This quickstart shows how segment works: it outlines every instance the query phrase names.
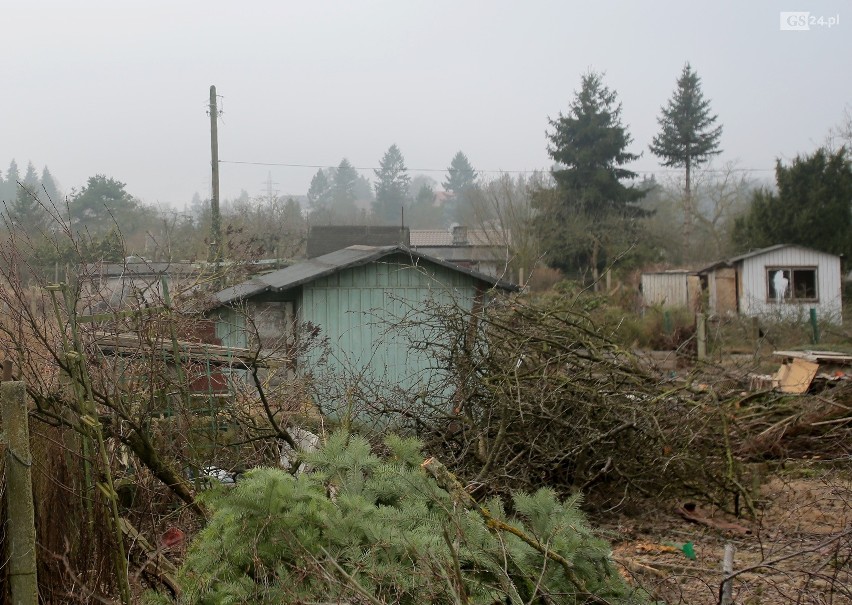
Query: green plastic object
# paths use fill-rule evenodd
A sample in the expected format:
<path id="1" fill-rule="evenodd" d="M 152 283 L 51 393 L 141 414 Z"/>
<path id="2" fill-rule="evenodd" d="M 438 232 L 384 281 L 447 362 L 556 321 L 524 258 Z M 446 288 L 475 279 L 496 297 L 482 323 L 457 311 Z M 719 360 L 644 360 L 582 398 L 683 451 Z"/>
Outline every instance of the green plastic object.
<path id="1" fill-rule="evenodd" d="M 692 560 L 696 560 L 696 555 L 693 542 L 688 542 L 681 547 L 680 548 L 681 550 L 688 559 Z"/>

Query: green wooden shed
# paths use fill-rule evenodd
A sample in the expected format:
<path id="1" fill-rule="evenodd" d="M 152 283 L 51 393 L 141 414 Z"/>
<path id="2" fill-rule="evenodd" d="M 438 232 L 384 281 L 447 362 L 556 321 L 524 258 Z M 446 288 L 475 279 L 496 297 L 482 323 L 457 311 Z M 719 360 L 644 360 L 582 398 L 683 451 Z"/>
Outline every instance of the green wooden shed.
<path id="1" fill-rule="evenodd" d="M 354 413 L 362 418 L 411 405 L 412 399 L 432 399 L 428 405 L 443 405 L 437 400 L 452 398 L 448 369 L 441 361 L 440 346 L 448 338 L 441 314 L 476 311 L 497 294 L 517 290 L 517 286 L 402 246 L 353 246 L 250 279 L 215 294 L 216 335 L 222 344 L 237 347 L 259 347 L 266 352 L 290 352 L 297 372 L 312 376 L 323 401 L 317 401 L 324 412 L 339 412 L 342 406 L 355 407 Z"/>

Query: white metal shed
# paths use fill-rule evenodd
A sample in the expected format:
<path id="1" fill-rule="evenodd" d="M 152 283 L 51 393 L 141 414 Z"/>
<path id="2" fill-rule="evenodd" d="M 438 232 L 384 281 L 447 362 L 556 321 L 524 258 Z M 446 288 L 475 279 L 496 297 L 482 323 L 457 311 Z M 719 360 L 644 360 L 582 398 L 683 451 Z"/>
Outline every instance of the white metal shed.
<path id="1" fill-rule="evenodd" d="M 838 323 L 842 322 L 842 282 L 840 258 L 835 255 L 796 245 L 780 244 L 741 255 L 716 263 L 700 272 L 707 277 L 710 311 L 716 313 L 736 311 L 743 315 L 794 319 L 807 317 L 811 308 L 815 308 L 820 319 Z"/>

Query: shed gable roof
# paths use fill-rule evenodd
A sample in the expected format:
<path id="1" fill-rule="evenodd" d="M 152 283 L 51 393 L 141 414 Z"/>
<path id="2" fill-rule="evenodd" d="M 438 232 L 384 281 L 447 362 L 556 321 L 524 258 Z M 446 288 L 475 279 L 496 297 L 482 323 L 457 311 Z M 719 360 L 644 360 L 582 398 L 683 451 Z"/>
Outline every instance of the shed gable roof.
<path id="1" fill-rule="evenodd" d="M 741 261 L 770 253 L 785 248 L 796 248 L 807 251 L 826 256 L 836 257 L 836 255 L 799 245 L 795 244 L 778 244 L 764 248 L 750 251 L 746 253 L 726 259 L 718 261 L 700 270 L 699 273 L 706 273 L 714 270 L 720 267 L 728 266 L 732 266 Z"/>
<path id="2" fill-rule="evenodd" d="M 403 246 L 371 246 L 355 245 L 292 265 L 265 275 L 255 277 L 245 282 L 222 290 L 214 295 L 215 301 L 221 305 L 229 304 L 269 291 L 286 291 L 342 270 L 367 264 L 391 255 L 401 253 L 411 258 L 413 266 L 422 260 L 438 265 L 456 272 L 466 274 L 488 285 L 508 291 L 514 291 L 518 289 L 516 285 L 491 277 L 473 270 L 461 267 L 431 256 L 420 253 Z"/>

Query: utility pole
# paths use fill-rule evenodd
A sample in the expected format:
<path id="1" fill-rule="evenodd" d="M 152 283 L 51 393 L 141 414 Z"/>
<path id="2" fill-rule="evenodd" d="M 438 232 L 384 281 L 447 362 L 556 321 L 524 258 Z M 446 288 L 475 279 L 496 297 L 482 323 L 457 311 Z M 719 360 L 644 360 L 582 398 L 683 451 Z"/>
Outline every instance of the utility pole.
<path id="1" fill-rule="evenodd" d="M 219 178 L 218 135 L 218 106 L 216 90 L 215 86 L 210 86 L 209 112 L 211 128 L 211 156 L 212 178 L 211 221 L 211 242 L 209 256 L 209 261 L 217 264 L 222 260 L 223 245 L 221 229 Z"/>

